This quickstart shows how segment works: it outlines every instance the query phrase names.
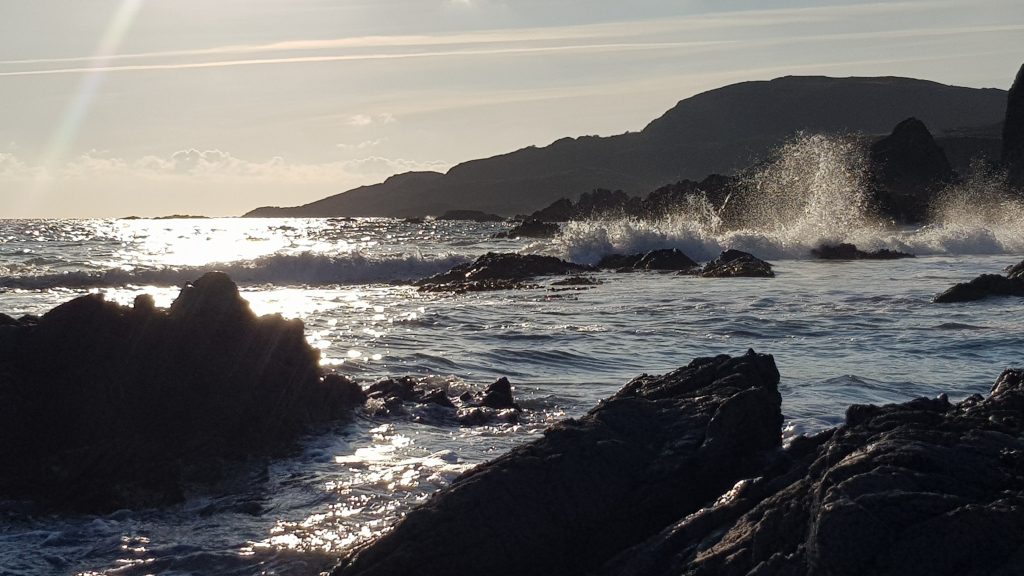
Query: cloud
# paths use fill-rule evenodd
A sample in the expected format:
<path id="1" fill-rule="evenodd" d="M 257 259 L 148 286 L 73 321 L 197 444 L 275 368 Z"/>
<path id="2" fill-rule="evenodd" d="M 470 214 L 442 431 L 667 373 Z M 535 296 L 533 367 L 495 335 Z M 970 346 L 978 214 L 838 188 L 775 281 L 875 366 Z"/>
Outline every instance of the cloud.
<path id="1" fill-rule="evenodd" d="M 379 138 L 372 140 L 366 140 L 355 144 L 341 143 L 336 145 L 337 148 L 345 150 L 364 150 L 377 147 L 387 142 L 388 138 Z"/>
<path id="2" fill-rule="evenodd" d="M 375 115 L 357 114 L 349 116 L 347 123 L 348 125 L 358 127 L 364 127 L 373 124 L 382 124 L 384 125 L 396 122 L 396 118 L 391 113 L 380 113 Z"/>

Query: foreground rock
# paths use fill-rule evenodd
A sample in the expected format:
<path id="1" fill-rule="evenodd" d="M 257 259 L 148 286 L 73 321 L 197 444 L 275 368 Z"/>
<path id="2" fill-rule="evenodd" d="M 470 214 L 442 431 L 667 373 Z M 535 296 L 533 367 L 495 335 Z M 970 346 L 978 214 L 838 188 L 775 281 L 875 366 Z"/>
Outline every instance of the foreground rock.
<path id="1" fill-rule="evenodd" d="M 860 260 L 864 259 L 877 260 L 887 260 L 907 258 L 915 258 L 913 254 L 906 253 L 887 249 L 880 249 L 875 251 L 869 252 L 858 249 L 855 245 L 847 243 L 841 243 L 834 245 L 822 245 L 811 250 L 813 256 L 819 259 L 834 260 Z"/>
<path id="2" fill-rule="evenodd" d="M 453 268 L 447 272 L 426 278 L 414 283 L 423 291 L 447 291 L 460 292 L 520 288 L 528 286 L 524 281 L 540 276 L 564 275 L 594 270 L 593 268 L 564 261 L 554 257 L 548 256 L 490 252 L 481 256 L 474 261 Z"/>
<path id="3" fill-rule="evenodd" d="M 1024 192 L 1024 65 L 1022 65 L 1008 94 L 1006 117 L 1003 127 L 1003 138 L 1001 156 L 1001 160 L 1008 172 L 1008 183 L 1020 191 Z"/>
<path id="4" fill-rule="evenodd" d="M 811 438 L 798 438 L 777 463 L 756 479 L 741 485 L 713 506 L 680 521 L 651 540 L 620 555 L 599 573 L 607 576 L 728 575 L 756 574 L 856 576 L 861 574 L 946 576 L 1024 573 L 1024 494 L 1021 490 L 1024 463 L 1024 371 L 1004 371 L 986 400 L 977 394 L 956 405 L 944 398 L 914 400 L 901 405 L 850 407 L 845 425 Z"/>
<path id="5" fill-rule="evenodd" d="M 705 265 L 699 276 L 709 278 L 740 277 L 775 277 L 771 264 L 743 251 L 730 249 L 721 253 L 719 257 Z"/>
<path id="6" fill-rule="evenodd" d="M 662 377 L 640 377 L 579 420 L 569 420 L 549 430 L 543 438 L 466 473 L 383 536 L 343 560 L 332 576 L 411 574 L 539 574 L 623 576 L 860 575 L 955 576 L 1024 574 L 1024 370 L 1006 370 L 985 398 L 976 394 L 955 405 L 944 396 L 885 406 L 856 405 L 848 408 L 844 426 L 809 437 L 798 437 L 781 450 L 778 376 L 771 357 L 750 353 L 738 358 L 697 359 L 685 368 Z"/>
<path id="7" fill-rule="evenodd" d="M 620 271 L 646 270 L 651 271 L 688 271 L 700 266 L 679 249 L 661 249 L 648 252 L 629 255 L 614 254 L 605 256 L 598 262 L 597 267 L 603 269 L 614 269 Z"/>
<path id="8" fill-rule="evenodd" d="M 58 508 L 97 511 L 179 502 L 188 483 L 213 481 L 241 461 L 286 450 L 310 425 L 346 417 L 363 399 L 360 388 L 342 377 L 321 377 L 318 352 L 306 343 L 302 322 L 275 316 L 255 317 L 227 275 L 211 272 L 184 288 L 168 311 L 156 309 L 151 298 L 140 295 L 133 309 L 104 301 L 102 295 L 83 296 L 61 305 L 36 320 L 29 318 L 0 326 L 0 493 L 0 497 L 32 499 Z"/>
<path id="9" fill-rule="evenodd" d="M 579 420 L 568 420 L 548 430 L 543 438 L 466 473 L 398 524 L 395 529 L 342 562 L 334 576 L 413 574 L 423 575 L 474 574 L 507 575 L 538 574 L 583 575 L 601 566 L 617 552 L 657 534 L 662 528 L 710 503 L 740 479 L 756 472 L 779 446 L 782 421 L 777 371 L 772 357 L 752 353 L 739 357 L 702 358 L 664 377 L 641 376 Z"/>
<path id="10" fill-rule="evenodd" d="M 933 298 L 935 303 L 945 303 L 964 302 L 980 300 L 992 296 L 1017 296 L 1024 297 L 1024 261 L 1009 268 L 1006 276 L 995 274 L 984 274 L 966 283 L 957 284 Z"/>

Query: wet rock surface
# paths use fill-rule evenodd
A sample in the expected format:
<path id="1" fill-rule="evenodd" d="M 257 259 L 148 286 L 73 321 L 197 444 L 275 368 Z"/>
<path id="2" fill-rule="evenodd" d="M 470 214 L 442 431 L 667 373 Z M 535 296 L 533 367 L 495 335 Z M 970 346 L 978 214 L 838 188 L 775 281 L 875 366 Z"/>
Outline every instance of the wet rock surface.
<path id="1" fill-rule="evenodd" d="M 540 276 L 564 275 L 595 270 L 591 267 L 567 262 L 551 256 L 529 255 L 490 252 L 481 256 L 474 261 L 453 268 L 447 272 L 426 278 L 414 283 L 423 291 L 447 291 L 460 292 L 535 287 L 525 281 Z"/>
<path id="2" fill-rule="evenodd" d="M 364 399 L 358 386 L 340 377 L 323 377 L 318 366 L 319 354 L 306 343 L 302 322 L 277 315 L 257 317 L 239 295 L 235 284 L 223 273 L 208 273 L 183 289 L 168 311 L 156 309 L 149 296 L 140 296 L 131 308 L 107 302 L 98 294 L 75 298 L 37 319 L 27 317 L 12 323 L 8 316 L 0 325 L 0 467 L 0 496 L 33 500 L 53 508 L 95 511 L 168 504 L 181 500 L 186 484 L 206 481 L 227 463 L 283 452 L 312 425 L 348 417 Z"/>
<path id="3" fill-rule="evenodd" d="M 366 411 L 371 417 L 408 417 L 438 425 L 453 425 L 474 426 L 517 423 L 522 410 L 513 398 L 512 385 L 504 376 L 477 393 L 469 391 L 457 396 L 450 396 L 447 387 L 406 376 L 398 379 L 390 378 L 379 381 L 366 388 L 365 393 L 367 398 Z M 425 407 L 426 411 L 419 409 Z"/>
<path id="4" fill-rule="evenodd" d="M 949 303 L 975 301 L 994 296 L 1015 296 L 1024 297 L 1024 260 L 1022 262 L 1008 268 L 1006 276 L 995 274 L 984 274 L 966 283 L 958 283 L 935 297 L 933 302 L 940 303 Z"/>
<path id="5" fill-rule="evenodd" d="M 876 260 L 889 260 L 916 257 L 912 254 L 888 249 L 881 249 L 869 252 L 858 249 L 855 245 L 847 243 L 842 243 L 833 245 L 823 245 L 811 250 L 813 256 L 819 259 L 834 260 L 861 260 L 865 259 Z"/>
<path id="6" fill-rule="evenodd" d="M 597 267 L 603 269 L 614 269 L 620 271 L 633 271 L 637 270 L 658 271 L 679 271 L 692 270 L 700 266 L 679 249 L 661 249 L 642 253 L 627 255 L 614 254 L 605 256 L 598 262 Z"/>
<path id="7" fill-rule="evenodd" d="M 701 358 L 676 371 L 660 377 L 644 376 L 629 382 L 621 391 L 578 420 L 568 420 L 549 429 L 543 438 L 469 471 L 400 522 L 395 529 L 348 558 L 333 572 L 336 576 L 400 574 L 552 574 L 569 575 L 590 573 L 622 549 L 646 540 L 671 523 L 714 500 L 739 480 L 761 468 L 779 446 L 782 421 L 777 372 L 772 357 L 751 353 L 738 357 Z"/>
<path id="8" fill-rule="evenodd" d="M 848 408 L 844 425 L 810 437 L 798 437 L 781 449 L 778 375 L 771 357 L 748 352 L 745 356 L 697 359 L 685 368 L 661 377 L 641 376 L 585 416 L 556 425 L 543 438 L 466 473 L 383 536 L 344 559 L 332 576 L 395 574 L 599 574 L 604 576 L 737 575 L 1008 575 L 1024 573 L 1024 370 L 1004 370 L 986 398 L 976 394 L 954 405 L 944 395 L 884 406 L 856 405 Z"/>
<path id="9" fill-rule="evenodd" d="M 699 276 L 707 278 L 746 277 L 775 277 L 771 264 L 752 255 L 742 251 L 730 249 L 722 252 L 720 256 L 705 265 Z"/>

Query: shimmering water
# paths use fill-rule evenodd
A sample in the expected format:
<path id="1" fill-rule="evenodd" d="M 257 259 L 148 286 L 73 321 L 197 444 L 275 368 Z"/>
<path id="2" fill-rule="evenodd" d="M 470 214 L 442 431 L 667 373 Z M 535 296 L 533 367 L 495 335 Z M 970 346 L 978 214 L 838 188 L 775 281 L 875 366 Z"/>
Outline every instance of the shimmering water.
<path id="1" fill-rule="evenodd" d="M 848 404 L 893 402 L 946 392 L 954 399 L 986 391 L 1004 366 L 1022 366 L 1024 299 L 994 299 L 959 305 L 933 305 L 931 298 L 954 283 L 999 270 L 1024 258 L 1024 203 L 1001 192 L 997 175 L 978 173 L 946 191 L 933 209 L 933 224 L 918 228 L 894 228 L 872 215 L 864 195 L 863 164 L 847 140 L 812 136 L 797 138 L 750 180 L 757 193 L 727 207 L 734 219 L 697 198 L 665 220 L 613 220 L 570 223 L 551 241 L 492 240 L 505 225 L 429 221 L 419 224 L 383 219 L 262 220 L 0 221 L 0 311 L 12 315 L 39 314 L 75 296 L 96 290 L 127 304 L 139 293 L 154 294 L 158 305 L 169 305 L 181 285 L 212 269 L 228 271 L 258 313 L 277 312 L 304 320 L 309 342 L 321 351 L 323 365 L 368 383 L 386 376 L 426 377 L 456 393 L 508 376 L 525 411 L 520 424 L 475 428 L 451 427 L 424 411 L 397 420 L 366 417 L 311 435 L 293 457 L 273 462 L 268 469 L 240 470 L 234 485 L 192 495 L 183 505 L 163 510 L 127 510 L 104 516 L 39 516 L 14 503 L 0 503 L 0 574 L 315 575 L 329 568 L 346 549 L 379 533 L 459 473 L 538 435 L 549 423 L 584 412 L 637 374 L 667 372 L 699 356 L 755 350 L 774 354 L 781 371 L 787 436 L 836 425 Z M 602 284 L 580 290 L 553 287 L 460 295 L 417 292 L 408 281 L 442 271 L 491 250 L 546 253 L 588 264 L 611 252 L 625 253 L 676 247 L 703 261 L 725 248 L 741 248 L 774 262 L 775 279 L 704 279 L 655 273 L 596 273 Z M 888 248 L 914 252 L 919 258 L 893 261 L 822 262 L 808 259 L 809 250 L 824 241 L 851 241 L 866 249 Z"/>

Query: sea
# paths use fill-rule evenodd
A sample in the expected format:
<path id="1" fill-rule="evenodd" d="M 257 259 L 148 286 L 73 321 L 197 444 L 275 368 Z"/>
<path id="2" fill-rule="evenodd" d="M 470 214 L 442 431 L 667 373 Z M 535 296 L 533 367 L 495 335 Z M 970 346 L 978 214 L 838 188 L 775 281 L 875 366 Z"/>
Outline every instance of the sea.
<path id="1" fill-rule="evenodd" d="M 953 400 L 987 392 L 1003 368 L 1024 366 L 1024 298 L 995 298 L 964 304 L 933 304 L 935 294 L 983 273 L 996 273 L 1024 259 L 1024 207 L 987 174 L 973 175 L 945 191 L 925 226 L 898 227 L 871 216 L 861 172 L 842 142 L 808 136 L 753 178 L 761 199 L 740 211 L 755 215 L 742 224 L 721 222 L 720 213 L 698 199 L 659 219 L 615 217 L 567 223 L 554 239 L 494 239 L 509 224 L 372 218 L 266 219 L 0 220 L 0 311 L 9 315 L 40 314 L 78 295 L 99 292 L 112 301 L 130 303 L 138 293 L 153 294 L 158 305 L 169 306 L 182 285 L 213 269 L 228 272 L 256 312 L 301 319 L 325 369 L 346 374 L 364 384 L 406 374 L 457 393 L 479 389 L 507 376 L 524 411 L 520 422 L 478 427 L 461 426 L 424 411 L 390 419 L 358 413 L 352 420 L 309 434 L 292 455 L 275 461 L 222 494 L 196 489 L 183 504 L 164 509 L 122 510 L 106 515 L 38 514 L 16 502 L 0 502 L 0 575 L 318 575 L 328 570 L 347 550 L 384 532 L 410 510 L 466 470 L 534 439 L 557 420 L 580 416 L 637 375 L 666 373 L 702 356 L 755 351 L 773 354 L 780 370 L 786 439 L 841 424 L 846 407 L 856 403 L 887 403 L 946 393 Z M 631 253 L 674 247 L 703 262 L 727 248 L 746 250 L 773 263 L 776 278 L 709 279 L 656 272 L 597 272 L 595 286 L 556 286 L 543 277 L 536 288 L 460 294 L 420 292 L 410 282 L 461 264 L 489 251 L 546 254 L 590 265 L 608 253 Z M 914 253 L 915 258 L 886 261 L 820 261 L 809 251 L 822 243 L 841 241 Z"/>

